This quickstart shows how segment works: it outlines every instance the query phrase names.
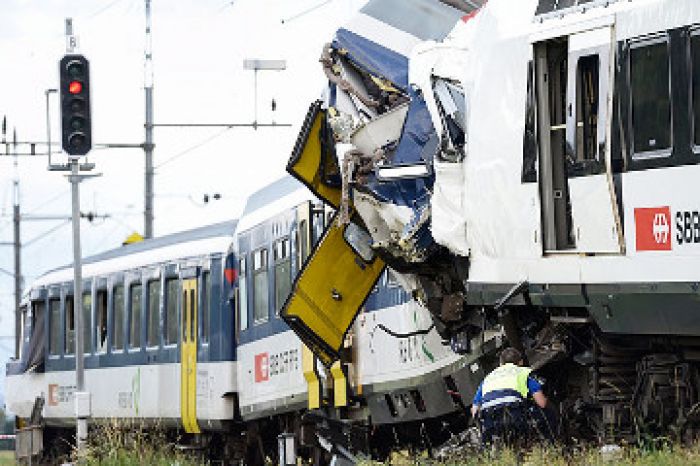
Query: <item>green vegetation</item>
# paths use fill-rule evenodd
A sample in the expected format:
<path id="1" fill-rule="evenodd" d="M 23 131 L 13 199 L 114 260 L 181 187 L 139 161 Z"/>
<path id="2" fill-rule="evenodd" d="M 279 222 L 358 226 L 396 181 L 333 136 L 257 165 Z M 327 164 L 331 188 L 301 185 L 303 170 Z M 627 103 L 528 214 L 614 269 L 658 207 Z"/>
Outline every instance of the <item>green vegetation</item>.
<path id="1" fill-rule="evenodd" d="M 0 451 L 0 466 L 8 466 L 13 465 L 15 464 L 14 455 L 14 451 L 10 451 L 4 450 L 6 451 Z"/>
<path id="2" fill-rule="evenodd" d="M 139 425 L 114 421 L 109 423 L 95 426 L 91 432 L 84 464 L 90 465 L 113 466 L 151 465 L 158 466 L 170 466 L 174 465 L 183 466 L 198 465 L 204 462 L 191 454 L 178 450 L 175 439 L 169 438 L 163 431 L 143 428 Z"/>
<path id="3" fill-rule="evenodd" d="M 385 464 L 399 466 L 419 465 L 426 466 L 507 466 L 515 465 L 532 466 L 544 465 L 549 466 L 650 466 L 677 466 L 700 465 L 700 444 L 692 447 L 671 447 L 646 451 L 635 448 L 627 448 L 614 452 L 603 453 L 598 449 L 592 448 L 566 452 L 556 448 L 546 449 L 537 448 L 519 455 L 512 450 L 505 449 L 497 452 L 486 452 L 464 451 L 447 460 L 440 461 L 428 459 L 425 455 L 413 456 L 397 453 Z M 362 466 L 376 466 L 383 463 L 367 462 Z"/>

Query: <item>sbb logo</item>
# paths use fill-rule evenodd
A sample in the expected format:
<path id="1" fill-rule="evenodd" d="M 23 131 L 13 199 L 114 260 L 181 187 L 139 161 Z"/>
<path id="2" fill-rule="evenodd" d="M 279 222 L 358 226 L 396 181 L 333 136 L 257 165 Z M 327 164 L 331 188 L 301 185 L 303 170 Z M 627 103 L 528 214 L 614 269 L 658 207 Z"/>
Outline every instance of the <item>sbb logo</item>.
<path id="1" fill-rule="evenodd" d="M 267 352 L 266 353 L 256 354 L 255 357 L 255 382 L 257 383 L 267 381 L 269 380 L 269 356 Z"/>
<path id="2" fill-rule="evenodd" d="M 670 206 L 647 208 L 635 208 L 634 213 L 636 229 L 636 249 L 639 251 L 663 251 L 672 249 L 671 220 Z"/>

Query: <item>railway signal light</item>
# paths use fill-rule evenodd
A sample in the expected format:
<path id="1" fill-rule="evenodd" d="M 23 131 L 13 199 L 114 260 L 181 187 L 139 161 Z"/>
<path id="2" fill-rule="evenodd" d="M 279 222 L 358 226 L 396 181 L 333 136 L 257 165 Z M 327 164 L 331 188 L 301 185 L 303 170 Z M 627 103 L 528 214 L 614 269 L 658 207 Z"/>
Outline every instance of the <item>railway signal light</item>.
<path id="1" fill-rule="evenodd" d="M 60 62 L 60 81 L 62 144 L 64 151 L 71 155 L 85 155 L 91 148 L 91 129 L 89 87 L 89 62 L 83 55 L 71 54 L 63 57 Z"/>

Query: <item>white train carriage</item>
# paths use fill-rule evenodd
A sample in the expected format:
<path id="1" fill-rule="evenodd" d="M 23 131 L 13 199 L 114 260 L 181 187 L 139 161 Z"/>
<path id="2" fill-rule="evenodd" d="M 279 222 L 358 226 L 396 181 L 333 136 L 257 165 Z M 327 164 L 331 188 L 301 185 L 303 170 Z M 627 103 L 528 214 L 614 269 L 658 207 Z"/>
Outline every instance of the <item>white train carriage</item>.
<path id="1" fill-rule="evenodd" d="M 92 419 L 137 419 L 145 425 L 152 423 L 166 428 L 181 426 L 188 432 L 227 429 L 235 414 L 236 370 L 232 307 L 228 300 L 233 276 L 225 268 L 226 253 L 230 245 L 236 222 L 218 224 L 129 245 L 88 258 L 83 262 L 84 292 L 79 310 L 84 316 L 85 366 L 86 389 L 92 394 Z M 22 308 L 25 335 L 20 360 L 8 363 L 5 391 L 8 409 L 22 419 L 29 418 L 36 398 L 44 398 L 43 423 L 50 428 L 74 426 L 75 358 L 75 337 L 73 272 L 70 266 L 46 273 L 31 285 Z"/>
<path id="2" fill-rule="evenodd" d="M 700 219 L 695 178 L 700 159 L 700 3 L 694 0 L 563 0 L 417 1 L 370 0 L 348 25 L 338 30 L 321 59 L 330 84 L 323 100 L 314 105 L 300 137 L 302 144 L 287 168 L 314 192 L 342 190 L 321 176 L 329 165 L 346 166 L 342 198 L 325 195 L 324 200 L 355 211 L 371 240 L 371 249 L 389 265 L 407 275 L 407 287 L 427 306 L 440 333 L 458 351 L 479 354 L 489 335 L 502 334 L 510 344 L 525 351 L 532 365 L 550 380 L 545 387 L 565 418 L 601 439 L 658 434 L 669 426 L 691 438 L 700 428 L 695 412 L 700 395 L 698 346 L 700 333 L 698 254 Z M 344 303 L 345 316 L 317 315 L 307 302 L 323 299 L 322 292 L 302 300 L 303 285 L 294 291 L 284 318 L 326 362 L 338 359 L 340 346 L 325 320 L 344 330 L 365 296 Z M 319 252 L 300 274 L 318 277 L 333 267 L 329 256 Z M 351 144 L 349 152 L 330 157 L 333 139 Z M 423 11 L 422 22 L 413 21 L 409 12 L 419 4 Z M 496 362 L 487 355 L 479 362 L 488 367 Z"/>
<path id="3" fill-rule="evenodd" d="M 279 316 L 297 274 L 335 215 L 288 176 L 251 195 L 239 222 L 227 222 L 130 245 L 85 259 L 83 268 L 85 336 L 86 389 L 92 394 L 92 420 L 137 420 L 143 427 L 156 426 L 181 433 L 181 441 L 205 450 L 213 458 L 260 464 L 277 453 L 277 435 L 293 435 L 299 453 L 308 457 L 320 449 L 319 436 L 352 452 L 364 451 L 382 455 L 399 444 L 416 441 L 437 441 L 449 433 L 442 429 L 442 421 L 463 422 L 465 408 L 458 391 L 481 373 L 469 367 L 470 360 L 450 352 L 431 325 L 429 314 L 400 287 L 392 271 L 381 271 L 362 313 L 346 337 L 341 361 L 325 368 Z M 72 439 L 75 383 L 72 267 L 65 267 L 45 274 L 30 287 L 23 309 L 25 333 L 20 359 L 7 365 L 6 397 L 9 409 L 25 423 L 39 397 L 44 401 L 42 420 L 49 450 L 57 438 Z M 355 261 L 367 260 L 358 252 L 352 253 Z"/>
<path id="4" fill-rule="evenodd" d="M 237 227 L 234 249 L 239 273 L 235 288 L 237 322 L 238 398 L 240 414 L 250 436 L 259 436 L 263 444 L 271 445 L 280 433 L 295 432 L 299 441 L 306 442 L 311 431 L 312 445 L 316 445 L 317 434 L 352 451 L 372 449 L 384 453 L 398 442 L 427 440 L 426 433 L 419 425 L 451 417 L 460 419 L 465 409 L 457 391 L 465 378 L 474 377 L 465 359 L 451 352 L 432 328 L 427 310 L 412 300 L 393 278 L 393 272 L 384 271 L 365 303 L 362 313 L 345 337 L 342 360 L 325 368 L 279 316 L 301 267 L 308 259 L 325 228 L 333 222 L 334 211 L 323 208 L 320 202 L 292 178 L 286 177 L 251 195 Z M 447 433 L 441 429 L 432 429 L 436 440 Z M 356 429 L 358 437 L 343 435 L 345 429 Z M 384 427 L 393 429 L 393 434 L 385 436 Z M 367 435 L 370 425 L 374 430 L 374 435 Z M 355 253 L 356 260 L 362 260 L 360 254 Z M 322 422 L 331 424 L 321 429 Z"/>

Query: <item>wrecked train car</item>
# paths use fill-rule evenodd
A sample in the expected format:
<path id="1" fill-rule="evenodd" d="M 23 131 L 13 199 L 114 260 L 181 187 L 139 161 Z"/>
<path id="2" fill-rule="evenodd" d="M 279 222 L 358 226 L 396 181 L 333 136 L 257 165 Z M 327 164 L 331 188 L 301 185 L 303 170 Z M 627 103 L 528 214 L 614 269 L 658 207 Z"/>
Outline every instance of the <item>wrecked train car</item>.
<path id="1" fill-rule="evenodd" d="M 660 432 L 671 426 L 684 435 L 695 435 L 698 420 L 700 325 L 697 248 L 700 241 L 696 185 L 700 140 L 700 4 L 691 0 L 533 0 L 474 2 L 427 0 L 405 2 L 373 0 L 324 49 L 321 62 L 330 82 L 322 100 L 312 107 L 287 169 L 337 210 L 337 218 L 301 273 L 282 316 L 326 363 L 341 358 L 342 339 L 381 268 L 386 265 L 400 274 L 403 286 L 430 310 L 435 328 L 455 352 L 480 354 L 485 343 L 502 340 L 525 351 L 532 366 L 548 380 L 546 387 L 568 424 L 580 427 L 577 432 L 604 439 Z M 337 265 L 331 258 L 355 242 L 355 256 Z M 337 288 L 335 274 L 351 274 L 359 285 Z M 382 262 L 372 268 L 354 258 L 363 254 Z M 324 240 L 351 228 L 344 242 Z M 482 369 L 495 363 L 488 353 L 479 358 Z"/>

